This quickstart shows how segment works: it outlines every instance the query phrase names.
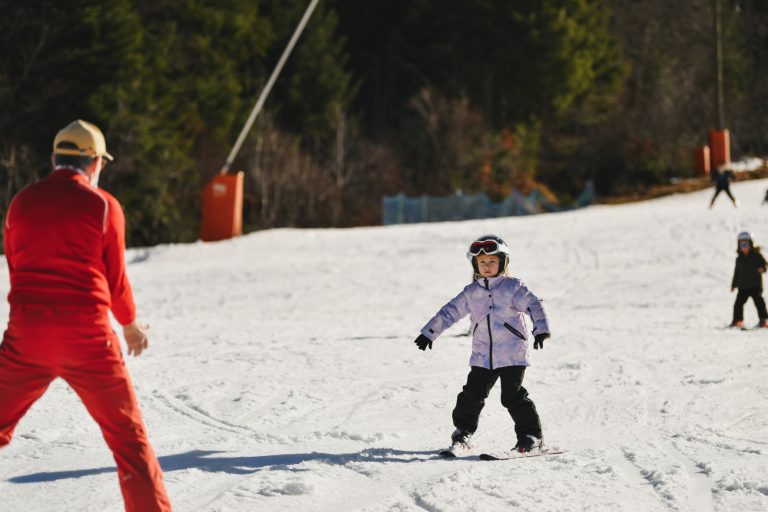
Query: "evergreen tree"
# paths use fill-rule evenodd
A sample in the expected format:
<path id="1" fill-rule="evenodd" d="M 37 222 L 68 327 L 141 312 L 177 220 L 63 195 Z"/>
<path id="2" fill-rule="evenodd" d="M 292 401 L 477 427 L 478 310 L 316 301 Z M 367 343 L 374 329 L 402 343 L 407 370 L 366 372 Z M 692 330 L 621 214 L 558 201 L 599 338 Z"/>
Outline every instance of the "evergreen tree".
<path id="1" fill-rule="evenodd" d="M 140 21 L 129 0 L 72 0 L 67 2 L 2 2 L 0 22 L 0 52 L 3 56 L 0 77 L 0 160 L 6 179 L 6 191 L 3 203 L 3 211 L 11 198 L 21 187 L 50 172 L 51 145 L 57 130 L 77 118 L 83 118 L 101 126 L 111 150 L 118 145 L 114 127 L 121 125 L 121 113 L 138 91 L 143 68 L 142 46 L 142 31 Z"/>
<path id="2" fill-rule="evenodd" d="M 165 241 L 188 241 L 196 239 L 199 222 L 202 181 L 219 170 L 236 135 L 258 83 L 263 77 L 263 68 L 258 65 L 272 39 L 269 22 L 259 17 L 256 1 L 230 0 L 212 4 L 198 0 L 187 0 L 180 6 L 178 2 L 165 1 L 139 2 L 137 7 L 142 19 L 145 36 L 142 50 L 147 59 L 139 91 L 133 99 L 121 133 L 126 133 L 123 150 L 131 159 L 120 174 L 113 175 L 115 188 L 124 190 L 124 197 L 133 242 L 143 244 Z"/>
<path id="3" fill-rule="evenodd" d="M 273 91 L 273 97 L 270 103 L 276 109 L 280 126 L 300 137 L 304 146 L 318 159 L 325 160 L 329 157 L 338 128 L 348 110 L 355 91 L 352 74 L 347 68 L 347 57 L 345 49 L 345 39 L 338 34 L 338 16 L 332 8 L 321 2 L 316 8 L 306 28 L 285 67 L 278 86 Z M 309 3 L 305 0 L 264 0 L 264 13 L 272 20 L 278 43 L 271 49 L 269 61 L 276 63 Z"/>

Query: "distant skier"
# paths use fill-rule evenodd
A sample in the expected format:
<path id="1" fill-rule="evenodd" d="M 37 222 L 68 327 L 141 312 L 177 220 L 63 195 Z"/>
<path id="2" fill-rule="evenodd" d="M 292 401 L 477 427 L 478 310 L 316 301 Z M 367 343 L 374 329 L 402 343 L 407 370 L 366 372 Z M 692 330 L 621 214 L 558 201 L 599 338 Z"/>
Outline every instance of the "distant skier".
<path id="1" fill-rule="evenodd" d="M 730 183 L 734 176 L 733 171 L 724 166 L 721 166 L 716 174 L 714 174 L 713 179 L 715 186 L 715 192 L 710 203 L 709 207 L 712 208 L 718 195 L 722 192 L 726 193 L 733 203 L 735 207 L 738 207 L 738 201 L 735 199 L 730 190 Z"/>
<path id="2" fill-rule="evenodd" d="M 755 246 L 751 233 L 745 231 L 740 233 L 737 238 L 738 242 L 738 255 L 736 259 L 731 291 L 738 290 L 733 309 L 732 327 L 743 327 L 743 307 L 747 300 L 751 297 L 757 309 L 759 320 L 758 326 L 763 328 L 768 327 L 768 312 L 762 294 L 762 274 L 766 272 L 766 260 L 762 255 L 759 247 Z"/>
<path id="3" fill-rule="evenodd" d="M 472 242 L 466 256 L 471 261 L 474 271 L 475 281 L 467 286 L 449 302 L 424 326 L 415 342 L 420 350 L 432 349 L 432 344 L 445 330 L 469 313 L 471 322 L 473 343 L 470 361 L 471 369 L 462 392 L 458 396 L 452 416 L 455 429 L 451 437 L 453 450 L 459 451 L 471 448 L 471 437 L 477 429 L 479 416 L 491 389 L 497 380 L 501 380 L 501 402 L 508 410 L 515 424 L 517 441 L 513 451 L 526 452 L 542 449 L 542 429 L 535 405 L 522 385 L 526 367 L 530 364 L 530 342 L 528 314 L 533 321 L 534 349 L 543 348 L 544 341 L 551 336 L 546 313 L 541 302 L 520 280 L 506 275 L 509 259 L 509 250 L 503 239 L 489 234 Z"/>
<path id="4" fill-rule="evenodd" d="M 763 202 L 761 203 L 764 204 L 768 203 L 768 190 L 766 190 Z"/>

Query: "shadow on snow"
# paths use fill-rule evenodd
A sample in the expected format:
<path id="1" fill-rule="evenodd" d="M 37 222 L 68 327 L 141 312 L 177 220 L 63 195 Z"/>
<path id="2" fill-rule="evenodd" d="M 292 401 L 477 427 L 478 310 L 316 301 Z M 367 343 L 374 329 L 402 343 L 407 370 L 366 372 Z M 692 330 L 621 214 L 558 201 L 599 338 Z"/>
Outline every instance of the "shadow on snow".
<path id="1" fill-rule="evenodd" d="M 189 469 L 197 469 L 209 472 L 220 472 L 234 474 L 249 474 L 268 467 L 293 471 L 302 471 L 302 469 L 289 467 L 308 462 L 319 461 L 332 465 L 341 465 L 353 462 L 404 463 L 432 460 L 440 458 L 434 451 L 408 451 L 378 448 L 349 454 L 307 453 L 272 455 L 245 457 L 228 457 L 216 455 L 226 453 L 222 451 L 194 450 L 179 454 L 157 457 L 164 472 L 168 472 Z M 115 467 L 96 468 L 64 471 L 40 472 L 8 478 L 8 482 L 21 484 L 47 482 L 115 472 Z"/>

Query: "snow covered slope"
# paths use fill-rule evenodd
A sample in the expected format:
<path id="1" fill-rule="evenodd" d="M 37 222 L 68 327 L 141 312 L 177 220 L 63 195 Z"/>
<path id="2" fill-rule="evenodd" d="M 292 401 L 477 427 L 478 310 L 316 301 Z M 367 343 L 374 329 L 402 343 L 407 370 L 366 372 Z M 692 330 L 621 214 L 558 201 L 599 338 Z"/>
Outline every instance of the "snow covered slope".
<path id="1" fill-rule="evenodd" d="M 748 229 L 768 245 L 768 206 L 760 206 L 767 180 L 734 185 L 742 207 L 736 211 L 724 196 L 708 211 L 711 190 L 642 203 L 523 218 L 340 230 L 272 230 L 221 243 L 162 246 L 128 253 L 140 316 L 152 326 L 149 352 L 128 362 L 152 441 L 164 469 L 170 497 L 179 511 L 480 511 L 510 509 L 545 511 L 768 511 L 768 332 L 726 330 L 734 297 L 729 291 L 738 231 Z M 447 445 L 452 428 L 451 410 L 467 374 L 470 342 L 465 322 L 453 328 L 424 353 L 412 343 L 425 321 L 468 282 L 471 268 L 463 255 L 470 240 L 489 231 L 503 236 L 512 248 L 511 271 L 546 300 L 555 335 L 536 353 L 525 383 L 541 414 L 547 444 L 569 449 L 566 454 L 518 461 L 438 460 L 434 451 Z M 110 511 L 122 508 L 114 465 L 96 427 L 75 395 L 58 380 L 22 421 L 12 444 L 0 452 L 0 511 Z M 514 444 L 513 424 L 499 402 L 498 387 L 488 400 L 475 440 L 480 449 L 508 448 Z M 747 324 L 757 323 L 754 306 L 746 305 Z M 0 293 L 7 293 L 7 275 L 1 275 Z"/>

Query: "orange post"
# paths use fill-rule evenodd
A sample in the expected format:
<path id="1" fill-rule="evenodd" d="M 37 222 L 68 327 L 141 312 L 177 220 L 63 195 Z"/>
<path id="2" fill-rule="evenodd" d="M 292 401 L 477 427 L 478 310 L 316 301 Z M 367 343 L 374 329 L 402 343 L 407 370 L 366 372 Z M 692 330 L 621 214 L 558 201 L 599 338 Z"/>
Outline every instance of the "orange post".
<path id="1" fill-rule="evenodd" d="M 241 171 L 235 174 L 220 174 L 215 176 L 209 181 L 204 190 L 202 205 L 202 220 L 200 238 L 204 241 L 214 241 L 228 239 L 242 234 L 243 186 L 245 174 Z"/>
<path id="2" fill-rule="evenodd" d="M 697 147 L 694 151 L 694 158 L 695 170 L 696 174 L 703 175 L 709 175 L 711 169 L 710 164 L 710 153 L 709 146 L 704 145 L 704 146 Z"/>
<path id="3" fill-rule="evenodd" d="M 720 166 L 730 164 L 730 151 L 729 130 L 714 130 L 709 132 L 709 142 L 711 169 L 714 171 L 718 170 Z"/>

